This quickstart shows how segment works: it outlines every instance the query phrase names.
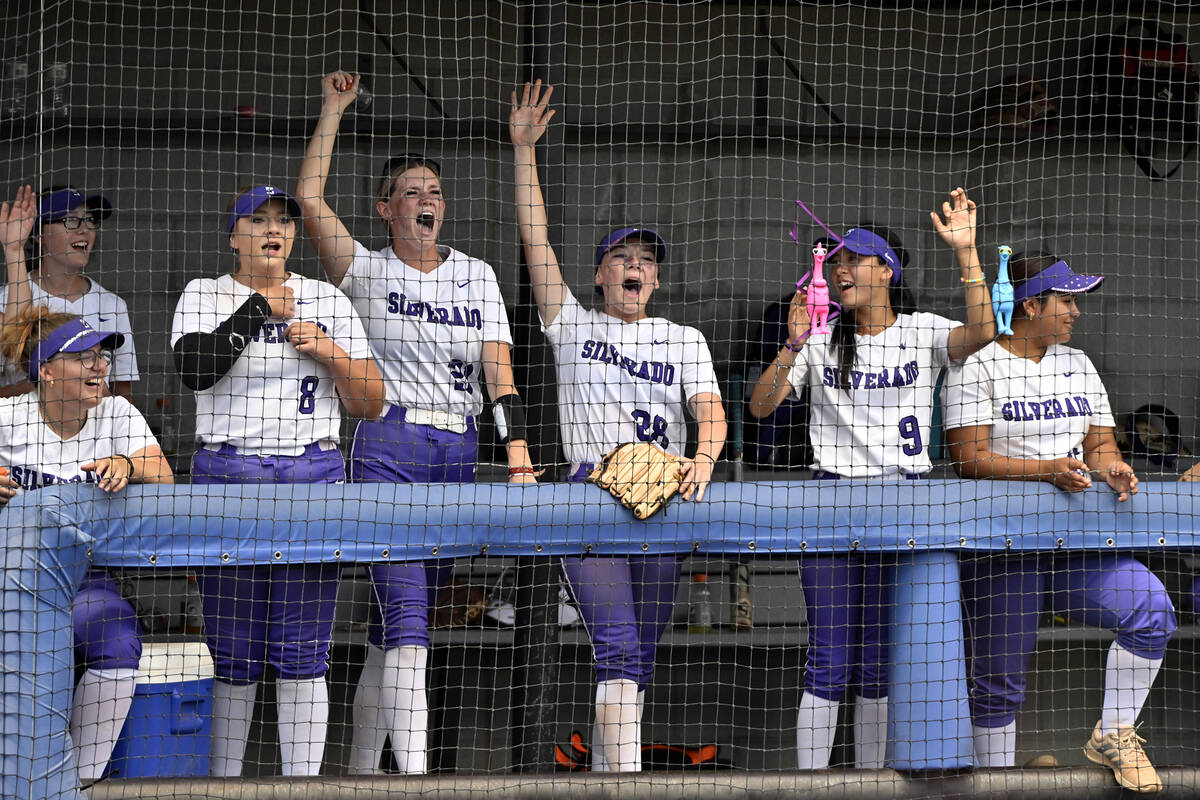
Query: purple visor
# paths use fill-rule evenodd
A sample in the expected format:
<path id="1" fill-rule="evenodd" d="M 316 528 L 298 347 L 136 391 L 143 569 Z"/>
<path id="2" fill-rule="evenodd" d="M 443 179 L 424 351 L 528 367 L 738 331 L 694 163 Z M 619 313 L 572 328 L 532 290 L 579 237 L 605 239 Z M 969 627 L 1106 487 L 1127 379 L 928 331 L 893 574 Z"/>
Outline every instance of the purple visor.
<path id="1" fill-rule="evenodd" d="M 602 239 L 596 250 L 595 264 L 598 268 L 603 258 L 610 250 L 623 243 L 626 239 L 633 238 L 646 242 L 654 247 L 656 263 L 661 265 L 666 259 L 666 249 L 665 240 L 656 232 L 648 228 L 626 227 L 614 230 Z"/>
<path id="2" fill-rule="evenodd" d="M 841 240 L 841 246 L 850 251 L 860 255 L 868 255 L 882 258 L 893 271 L 892 284 L 898 284 L 901 278 L 901 263 L 898 256 L 885 239 L 867 229 L 859 228 L 851 228 L 845 232 Z"/>
<path id="3" fill-rule="evenodd" d="M 59 353 L 75 353 L 84 352 L 98 345 L 112 350 L 122 346 L 125 338 L 123 334 L 113 331 L 96 331 L 83 318 L 77 318 L 58 327 L 36 346 L 30 358 L 29 377 L 32 383 L 37 384 L 40 367 Z"/>
<path id="4" fill-rule="evenodd" d="M 87 210 L 99 220 L 107 219 L 112 214 L 112 204 L 102 195 L 85 196 L 74 187 L 67 186 L 43 195 L 39 201 L 38 226 L 61 219 L 80 206 L 86 206 Z"/>
<path id="5" fill-rule="evenodd" d="M 1104 280 L 1103 276 L 1082 275 L 1073 272 L 1065 261 L 1060 260 L 1014 288 L 1014 303 L 1019 303 L 1026 299 L 1032 298 L 1049 291 L 1072 293 L 1084 293 L 1092 291 Z"/>
<path id="6" fill-rule="evenodd" d="M 300 206 L 294 198 L 282 190 L 270 185 L 259 185 L 251 188 L 239 195 L 229 213 L 228 218 L 228 232 L 232 233 L 237 219 L 252 214 L 265 203 L 273 199 L 281 199 L 285 201 L 292 216 L 299 218 L 301 214 Z"/>

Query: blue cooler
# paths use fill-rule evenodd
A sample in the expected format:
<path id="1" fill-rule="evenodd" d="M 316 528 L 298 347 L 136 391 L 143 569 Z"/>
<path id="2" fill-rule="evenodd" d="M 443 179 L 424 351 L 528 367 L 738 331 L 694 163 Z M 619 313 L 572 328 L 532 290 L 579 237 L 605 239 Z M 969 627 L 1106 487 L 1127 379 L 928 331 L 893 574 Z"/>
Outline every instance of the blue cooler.
<path id="1" fill-rule="evenodd" d="M 128 717 L 110 760 L 109 778 L 178 777 L 208 776 L 209 763 L 213 681 L 213 663 L 207 647 L 203 642 L 147 643 L 143 647 L 134 696 Z"/>

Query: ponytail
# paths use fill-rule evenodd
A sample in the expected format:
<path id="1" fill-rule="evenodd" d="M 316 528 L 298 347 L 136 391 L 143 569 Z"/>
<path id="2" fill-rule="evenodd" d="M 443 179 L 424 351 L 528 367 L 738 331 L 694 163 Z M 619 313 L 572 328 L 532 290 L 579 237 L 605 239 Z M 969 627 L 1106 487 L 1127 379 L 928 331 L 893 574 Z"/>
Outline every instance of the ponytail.
<path id="1" fill-rule="evenodd" d="M 44 306 L 32 306 L 18 313 L 14 319 L 5 321 L 0 328 L 0 352 L 13 363 L 19 365 L 23 374 L 28 374 L 30 365 L 29 360 L 36 347 L 52 332 L 61 326 L 78 318 L 76 315 L 52 312 Z"/>

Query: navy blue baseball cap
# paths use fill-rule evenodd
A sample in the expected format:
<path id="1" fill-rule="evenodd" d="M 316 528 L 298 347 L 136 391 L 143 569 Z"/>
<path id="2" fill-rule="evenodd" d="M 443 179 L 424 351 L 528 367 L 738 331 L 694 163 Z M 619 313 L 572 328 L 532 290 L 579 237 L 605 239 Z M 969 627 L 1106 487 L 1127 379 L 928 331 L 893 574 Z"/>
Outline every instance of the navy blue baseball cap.
<path id="1" fill-rule="evenodd" d="M 841 246 L 850 251 L 860 255 L 868 255 L 882 258 L 893 271 L 892 284 L 898 284 L 901 277 L 901 260 L 885 239 L 865 228 L 851 228 L 845 232 L 840 242 Z"/>
<path id="2" fill-rule="evenodd" d="M 246 190 L 236 198 L 228 214 L 228 232 L 232 233 L 237 219 L 252 214 L 265 203 L 273 199 L 281 199 L 286 202 L 289 212 L 295 217 L 299 218 L 301 214 L 300 206 L 294 198 L 284 191 L 276 187 L 268 185 L 257 185 Z"/>
<path id="3" fill-rule="evenodd" d="M 29 365 L 29 377 L 32 383 L 37 384 L 40 367 L 59 353 L 75 353 L 84 352 L 97 345 L 110 349 L 116 349 L 123 345 L 125 338 L 122 333 L 115 331 L 96 331 L 83 318 L 76 318 L 56 328 L 39 343 L 32 352 Z"/>
<path id="4" fill-rule="evenodd" d="M 629 238 L 635 238 L 654 246 L 656 263 L 661 264 L 666 261 L 666 247 L 665 240 L 656 232 L 648 228 L 630 227 L 623 227 L 612 231 L 600 241 L 596 251 L 595 266 L 598 268 L 604 256 L 611 250 Z"/>
<path id="5" fill-rule="evenodd" d="M 38 229 L 43 225 L 66 217 L 71 211 L 81 206 L 86 206 L 87 210 L 99 220 L 107 219 L 112 214 L 112 204 L 102 195 L 85 196 L 73 186 L 53 187 L 39 199 L 39 212 L 35 225 Z"/>
<path id="6" fill-rule="evenodd" d="M 1014 303 L 1019 303 L 1026 299 L 1035 297 L 1049 291 L 1069 293 L 1085 293 L 1096 289 L 1103 280 L 1103 276 L 1083 275 L 1074 272 L 1064 260 L 1059 260 L 1014 288 Z"/>

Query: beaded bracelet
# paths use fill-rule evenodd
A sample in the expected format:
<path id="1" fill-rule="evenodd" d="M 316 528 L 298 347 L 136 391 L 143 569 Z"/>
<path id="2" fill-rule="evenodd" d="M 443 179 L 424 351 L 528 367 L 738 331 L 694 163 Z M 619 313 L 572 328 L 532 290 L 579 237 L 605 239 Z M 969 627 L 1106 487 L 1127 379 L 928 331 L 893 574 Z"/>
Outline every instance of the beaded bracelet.
<path id="1" fill-rule="evenodd" d="M 984 283 L 986 279 L 982 277 L 976 278 L 960 278 L 960 283 L 967 285 L 978 283 Z"/>

